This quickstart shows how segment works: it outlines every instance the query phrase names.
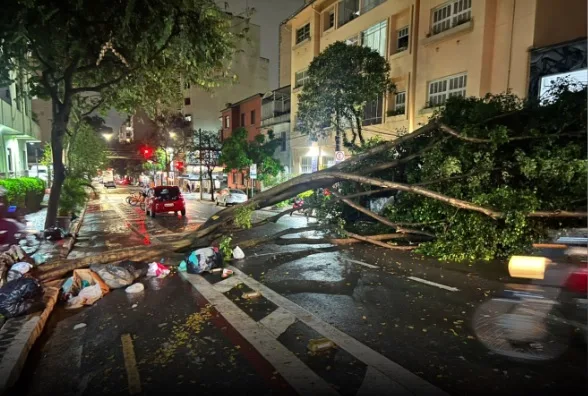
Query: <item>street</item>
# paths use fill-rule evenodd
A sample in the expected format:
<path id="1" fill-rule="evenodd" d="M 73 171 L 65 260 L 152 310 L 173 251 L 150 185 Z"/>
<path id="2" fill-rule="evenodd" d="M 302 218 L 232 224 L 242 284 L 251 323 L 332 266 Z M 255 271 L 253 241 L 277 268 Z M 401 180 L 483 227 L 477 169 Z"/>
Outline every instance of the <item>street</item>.
<path id="1" fill-rule="evenodd" d="M 319 393 L 349 395 L 372 394 L 461 394 L 484 393 L 516 395 L 523 394 L 585 393 L 586 387 L 587 358 L 582 345 L 574 346 L 558 361 L 542 365 L 518 363 L 494 356 L 479 344 L 469 327 L 474 308 L 498 291 L 509 278 L 503 267 L 485 271 L 441 263 L 417 255 L 358 244 L 345 247 L 322 244 L 271 244 L 245 250 L 246 259 L 232 262 L 237 274 L 225 281 L 213 273 L 204 276 L 175 273 L 166 278 L 143 280 L 146 291 L 132 299 L 122 289 L 112 291 L 92 306 L 73 311 L 57 308 L 29 360 L 14 394 L 128 394 L 137 389 L 144 394 L 204 392 L 217 395 L 235 389 L 264 394 Z M 187 197 L 187 219 L 167 214 L 152 218 L 123 202 L 127 191 L 119 189 L 101 194 L 100 200 L 89 202 L 79 241 L 70 257 L 79 257 L 128 246 L 163 244 L 196 227 L 221 208 L 209 202 L 198 202 L 195 195 Z M 307 219 L 300 216 L 288 216 L 239 238 L 307 225 Z M 310 340 L 327 337 L 338 346 L 317 356 L 307 353 Z M 241 294 L 258 289 L 263 296 L 254 300 L 243 300 Z M 258 211 L 255 222 L 273 213 Z M 136 376 L 129 376 L 129 366 L 134 367 Z M 170 263 L 181 256 L 165 257 Z M 74 330 L 82 322 L 85 327 Z"/>

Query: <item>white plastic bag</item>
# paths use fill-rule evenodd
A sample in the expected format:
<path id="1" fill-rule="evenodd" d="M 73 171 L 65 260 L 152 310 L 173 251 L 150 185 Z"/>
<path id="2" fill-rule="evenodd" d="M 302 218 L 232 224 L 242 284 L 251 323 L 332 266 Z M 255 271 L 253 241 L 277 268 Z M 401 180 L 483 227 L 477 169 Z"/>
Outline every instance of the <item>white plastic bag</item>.
<path id="1" fill-rule="evenodd" d="M 21 273 L 22 274 L 24 274 L 30 271 L 30 270 L 33 266 L 31 264 L 24 262 L 19 262 L 11 266 L 10 270 L 13 271 L 17 271 Z"/>
<path id="2" fill-rule="evenodd" d="M 155 262 L 149 264 L 149 268 L 147 272 L 147 277 L 152 277 L 163 278 L 167 276 L 170 272 L 169 268 L 159 263 Z"/>
<path id="3" fill-rule="evenodd" d="M 244 253 L 241 248 L 237 246 L 233 251 L 233 256 L 234 258 L 239 260 L 240 259 L 244 259 L 245 257 Z"/>
<path id="4" fill-rule="evenodd" d="M 143 284 L 139 282 L 127 287 L 125 290 L 127 294 L 128 293 L 131 294 L 138 293 L 142 292 L 144 290 L 144 286 Z"/>
<path id="5" fill-rule="evenodd" d="M 93 304 L 102 297 L 102 290 L 99 284 L 88 286 L 84 288 L 79 292 L 78 296 L 84 300 L 84 305 L 91 305 Z"/>

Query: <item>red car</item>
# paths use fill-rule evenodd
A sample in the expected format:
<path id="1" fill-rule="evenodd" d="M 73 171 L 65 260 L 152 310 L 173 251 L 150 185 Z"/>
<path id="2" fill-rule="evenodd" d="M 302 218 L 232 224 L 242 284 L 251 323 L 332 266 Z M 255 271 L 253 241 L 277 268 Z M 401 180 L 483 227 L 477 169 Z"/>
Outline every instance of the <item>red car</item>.
<path id="1" fill-rule="evenodd" d="M 145 202 L 145 214 L 155 218 L 157 213 L 164 213 L 173 212 L 177 215 L 179 211 L 183 217 L 186 215 L 185 202 L 178 186 L 158 186 L 160 187 L 151 188 L 148 192 Z"/>

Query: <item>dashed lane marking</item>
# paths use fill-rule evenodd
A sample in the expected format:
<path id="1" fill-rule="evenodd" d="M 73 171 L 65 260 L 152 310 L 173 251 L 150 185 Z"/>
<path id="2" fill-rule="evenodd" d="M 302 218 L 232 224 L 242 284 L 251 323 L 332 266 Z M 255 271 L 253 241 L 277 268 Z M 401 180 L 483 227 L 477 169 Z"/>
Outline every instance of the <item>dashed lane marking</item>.
<path id="1" fill-rule="evenodd" d="M 436 287 L 446 290 L 454 292 L 460 290 L 457 288 L 453 287 L 434 282 L 424 279 L 412 276 L 407 277 L 407 280 L 408 279 L 425 284 Z"/>
<path id="2" fill-rule="evenodd" d="M 121 338 L 125 367 L 127 374 L 129 395 L 133 395 L 141 393 L 141 383 L 139 373 L 137 367 L 136 359 L 131 337 L 130 334 L 123 334 Z"/>
<path id="3" fill-rule="evenodd" d="M 239 308 L 228 298 L 216 289 L 207 281 L 199 275 L 186 274 L 182 272 L 181 276 L 188 280 L 197 291 L 224 317 L 226 321 L 248 341 L 300 395 L 339 395 L 334 389 L 277 340 L 272 333 L 261 324 L 255 321 Z"/>
<path id="4" fill-rule="evenodd" d="M 323 336 L 331 340 L 340 348 L 344 350 L 363 363 L 381 373 L 411 393 L 417 395 L 429 395 L 446 396 L 447 394 L 438 388 L 360 342 L 354 338 L 325 322 L 305 309 L 245 274 L 236 267 L 228 266 L 243 283 L 254 290 L 258 290 L 268 300 L 291 313 L 299 320 Z M 202 277 L 202 282 L 206 282 Z"/>
<path id="5" fill-rule="evenodd" d="M 355 260 L 347 258 L 344 258 L 344 260 L 352 263 L 367 267 L 368 268 L 374 269 L 378 269 L 381 267 L 374 265 L 370 264 Z"/>

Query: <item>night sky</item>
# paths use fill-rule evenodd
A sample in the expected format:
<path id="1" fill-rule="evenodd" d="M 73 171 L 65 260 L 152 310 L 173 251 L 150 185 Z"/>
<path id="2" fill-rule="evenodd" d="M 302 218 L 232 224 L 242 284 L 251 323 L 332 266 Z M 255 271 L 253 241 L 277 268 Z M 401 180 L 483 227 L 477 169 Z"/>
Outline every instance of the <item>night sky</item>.
<path id="1" fill-rule="evenodd" d="M 278 80 L 279 24 L 284 20 L 290 16 L 304 4 L 304 0 L 233 0 L 221 1 L 217 0 L 216 2 L 222 10 L 225 6 L 225 2 L 228 6 L 227 11 L 237 15 L 243 15 L 247 6 L 256 9 L 252 16 L 252 22 L 261 26 L 261 56 L 270 59 L 270 89 L 278 88 Z"/>
<path id="2" fill-rule="evenodd" d="M 279 25 L 282 21 L 290 16 L 304 4 L 304 0 L 233 0 L 221 1 L 217 0 L 216 2 L 222 10 L 227 6 L 225 9 L 235 15 L 244 15 L 247 6 L 255 9 L 251 22 L 261 26 L 261 56 L 270 59 L 270 67 L 269 84 L 271 89 L 278 88 L 278 83 Z M 106 124 L 110 126 L 117 132 L 124 119 L 116 111 L 111 110 L 106 118 Z"/>

